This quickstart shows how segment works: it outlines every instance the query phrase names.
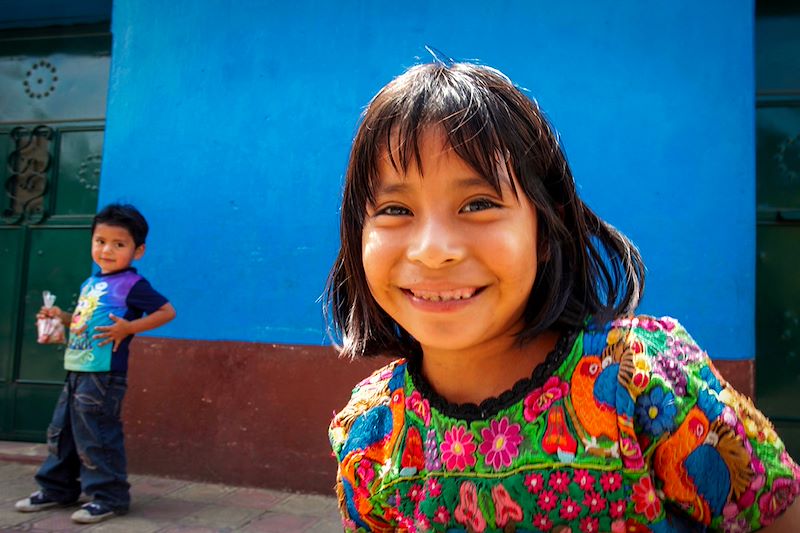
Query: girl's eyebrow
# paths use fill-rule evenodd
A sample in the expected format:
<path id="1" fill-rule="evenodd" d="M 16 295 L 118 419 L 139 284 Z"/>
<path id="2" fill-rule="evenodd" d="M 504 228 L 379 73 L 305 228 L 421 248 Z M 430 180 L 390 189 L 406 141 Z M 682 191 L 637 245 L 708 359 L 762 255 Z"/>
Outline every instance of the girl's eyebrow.
<path id="1" fill-rule="evenodd" d="M 478 176 L 472 176 L 468 177 L 460 178 L 454 181 L 453 187 L 459 189 L 469 189 L 479 187 L 488 187 L 493 188 L 490 182 L 483 178 Z M 376 191 L 378 195 L 385 194 L 387 195 L 407 192 L 410 188 L 406 180 L 402 181 L 398 181 L 386 184 L 386 183 L 381 184 Z"/>

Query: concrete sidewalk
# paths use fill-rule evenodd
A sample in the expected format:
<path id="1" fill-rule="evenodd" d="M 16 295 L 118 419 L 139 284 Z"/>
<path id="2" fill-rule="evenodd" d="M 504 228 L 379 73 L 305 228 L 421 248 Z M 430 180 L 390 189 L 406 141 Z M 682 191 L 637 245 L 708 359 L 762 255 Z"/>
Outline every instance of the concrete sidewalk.
<path id="1" fill-rule="evenodd" d="M 79 525 L 72 522 L 69 517 L 78 507 L 52 509 L 36 513 L 19 513 L 14 508 L 14 503 L 37 489 L 33 476 L 46 452 L 43 445 L 0 441 L 0 531 L 60 532 L 67 531 L 99 532 L 103 531 L 147 533 L 156 532 L 226 532 L 230 531 L 287 533 L 291 532 L 330 533 L 342 531 L 335 499 L 331 497 L 194 482 L 150 476 L 129 475 L 133 502 L 129 514 L 93 525 Z"/>

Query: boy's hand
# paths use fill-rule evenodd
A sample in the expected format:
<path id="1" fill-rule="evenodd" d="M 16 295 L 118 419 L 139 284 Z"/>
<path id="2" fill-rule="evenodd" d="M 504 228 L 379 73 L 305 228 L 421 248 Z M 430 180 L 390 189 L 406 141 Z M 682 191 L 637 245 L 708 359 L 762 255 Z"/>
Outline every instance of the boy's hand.
<path id="1" fill-rule="evenodd" d="M 62 310 L 58 306 L 46 307 L 42 306 L 36 316 L 37 319 L 42 318 L 62 318 Z"/>
<path id="2" fill-rule="evenodd" d="M 127 337 L 135 333 L 129 321 L 110 313 L 109 316 L 114 322 L 112 326 L 99 326 L 95 327 L 95 331 L 102 331 L 102 333 L 94 334 L 93 339 L 106 339 L 98 343 L 98 347 L 113 342 L 113 346 L 112 351 L 116 352 L 120 343 Z"/>

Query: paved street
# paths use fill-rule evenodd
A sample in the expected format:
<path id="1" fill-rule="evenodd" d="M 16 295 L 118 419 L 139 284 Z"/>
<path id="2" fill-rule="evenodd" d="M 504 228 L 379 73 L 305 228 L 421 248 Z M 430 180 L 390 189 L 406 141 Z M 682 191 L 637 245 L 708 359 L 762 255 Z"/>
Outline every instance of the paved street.
<path id="1" fill-rule="evenodd" d="M 233 531 L 256 532 L 302 532 L 331 533 L 341 531 L 335 499 L 331 497 L 193 482 L 150 476 L 130 475 L 133 502 L 130 514 L 93 525 L 76 525 L 70 519 L 70 514 L 79 507 L 52 509 L 36 513 L 19 513 L 14 508 L 14 502 L 30 494 L 36 487 L 33 477 L 44 451 L 43 445 L 9 442 L 0 442 L 0 531 L 60 532 L 75 531 L 98 532 L 222 532 Z"/>

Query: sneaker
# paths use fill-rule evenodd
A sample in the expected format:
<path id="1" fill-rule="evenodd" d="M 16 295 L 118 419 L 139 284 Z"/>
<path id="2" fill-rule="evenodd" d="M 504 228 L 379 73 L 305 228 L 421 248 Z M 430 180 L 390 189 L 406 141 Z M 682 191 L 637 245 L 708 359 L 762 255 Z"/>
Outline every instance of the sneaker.
<path id="1" fill-rule="evenodd" d="M 74 522 L 84 524 L 90 524 L 95 523 L 114 517 L 116 513 L 112 509 L 101 503 L 97 502 L 91 502 L 82 506 L 79 510 L 74 512 L 71 516 L 71 518 Z"/>
<path id="2" fill-rule="evenodd" d="M 52 499 L 44 494 L 44 492 L 40 490 L 33 493 L 28 497 L 15 503 L 15 510 L 22 512 L 36 512 L 59 506 L 67 506 L 75 503 L 74 501 L 65 503 Z"/>

